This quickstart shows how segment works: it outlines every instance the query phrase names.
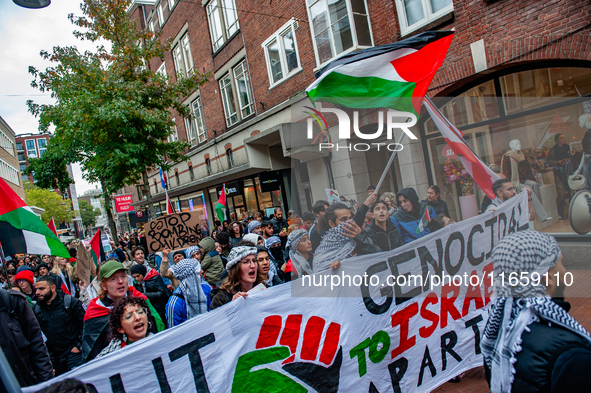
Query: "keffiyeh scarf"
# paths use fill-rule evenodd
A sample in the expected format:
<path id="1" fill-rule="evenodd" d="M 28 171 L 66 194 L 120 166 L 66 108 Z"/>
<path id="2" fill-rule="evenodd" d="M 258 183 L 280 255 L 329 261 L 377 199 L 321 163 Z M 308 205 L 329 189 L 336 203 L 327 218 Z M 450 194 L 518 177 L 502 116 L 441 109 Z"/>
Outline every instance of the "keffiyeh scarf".
<path id="1" fill-rule="evenodd" d="M 527 272 L 529 277 L 535 272 L 542 275 L 554 266 L 561 252 L 554 237 L 530 230 L 514 233 L 502 239 L 494 249 L 493 254 L 495 292 L 497 297 L 492 304 L 481 344 L 484 359 L 491 372 L 491 393 L 510 392 L 515 372 L 514 364 L 516 360 L 515 354 L 521 351 L 521 337 L 524 331 L 529 331 L 529 324 L 542 320 L 562 327 L 591 341 L 591 337 L 585 329 L 561 307 L 545 295 L 546 289 L 540 282 L 537 286 L 530 280 L 529 285 L 509 285 L 506 279 L 503 286 L 499 274 L 504 271 L 505 278 L 514 271 L 519 278 L 521 272 Z"/>
<path id="2" fill-rule="evenodd" d="M 183 259 L 170 268 L 176 279 L 180 281 L 179 286 L 184 295 L 187 306 L 187 313 L 188 319 L 207 312 L 207 299 L 203 291 L 201 284 L 201 277 L 200 273 L 201 269 L 201 263 L 196 259 Z"/>
<path id="3" fill-rule="evenodd" d="M 286 245 L 286 249 L 288 249 L 292 265 L 296 272 L 298 277 L 305 275 L 309 275 L 313 273 L 312 268 L 308 262 L 297 249 L 298 246 L 301 240 L 304 236 L 308 235 L 308 232 L 304 229 L 299 229 L 290 233 Z"/>
<path id="4" fill-rule="evenodd" d="M 328 269 L 331 263 L 338 260 L 342 261 L 347 258 L 350 257 L 356 245 L 355 240 L 344 235 L 344 223 L 343 223 L 327 231 L 316 251 L 313 261 L 314 273 L 320 272 Z M 352 220 L 347 222 L 353 222 Z"/>
<path id="5" fill-rule="evenodd" d="M 244 258 L 249 255 L 257 255 L 258 251 L 256 247 L 244 246 L 237 246 L 233 247 L 228 257 L 228 261 L 226 265 L 226 269 L 228 271 Z"/>

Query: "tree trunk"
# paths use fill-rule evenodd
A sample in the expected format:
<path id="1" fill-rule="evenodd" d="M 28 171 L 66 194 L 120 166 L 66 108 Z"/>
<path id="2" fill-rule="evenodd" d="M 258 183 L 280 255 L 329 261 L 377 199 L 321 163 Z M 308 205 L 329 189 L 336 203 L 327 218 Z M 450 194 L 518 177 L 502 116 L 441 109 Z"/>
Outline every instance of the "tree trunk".
<path id="1" fill-rule="evenodd" d="M 114 219 L 112 213 L 112 208 L 111 195 L 104 192 L 105 206 L 105 210 L 107 215 L 109 227 L 110 228 L 112 240 L 117 244 L 118 242 L 118 235 Z M 104 179 L 100 179 L 101 185 L 103 192 L 106 190 L 106 185 Z"/>
<path id="2" fill-rule="evenodd" d="M 146 167 L 142 172 L 142 178 L 144 186 L 144 188 L 147 199 L 148 206 L 150 211 L 150 216 L 149 214 L 150 219 L 154 219 L 156 218 L 156 214 L 152 199 L 152 195 L 151 194 L 149 180 L 147 171 Z"/>

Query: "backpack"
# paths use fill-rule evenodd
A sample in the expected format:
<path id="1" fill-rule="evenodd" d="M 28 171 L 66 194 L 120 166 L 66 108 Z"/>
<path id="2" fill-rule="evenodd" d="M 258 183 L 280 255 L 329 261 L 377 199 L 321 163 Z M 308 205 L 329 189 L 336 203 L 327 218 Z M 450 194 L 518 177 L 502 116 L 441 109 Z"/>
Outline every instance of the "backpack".
<path id="1" fill-rule="evenodd" d="M 9 314 L 11 318 L 17 320 L 18 322 L 18 316 L 15 311 L 10 300 L 8 291 L 3 289 L 0 289 L 0 300 L 2 304 L 0 304 L 0 312 L 5 311 Z"/>

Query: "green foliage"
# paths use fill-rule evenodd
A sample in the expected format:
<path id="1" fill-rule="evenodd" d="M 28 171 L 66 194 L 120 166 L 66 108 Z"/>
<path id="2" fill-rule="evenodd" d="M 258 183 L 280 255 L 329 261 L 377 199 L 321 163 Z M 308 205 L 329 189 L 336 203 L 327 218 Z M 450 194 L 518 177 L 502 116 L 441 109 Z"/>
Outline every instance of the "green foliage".
<path id="1" fill-rule="evenodd" d="M 82 222 L 84 227 L 91 227 L 96 225 L 96 217 L 101 215 L 100 209 L 95 208 L 85 200 L 79 200 L 79 206 Z"/>
<path id="2" fill-rule="evenodd" d="M 68 199 L 64 200 L 60 195 L 48 189 L 40 188 L 36 188 L 25 191 L 25 197 L 27 204 L 39 207 L 46 210 L 42 214 L 42 219 L 44 223 L 48 224 L 52 216 L 57 224 L 65 221 L 69 223 L 73 221 L 74 213 L 71 208 L 71 201 Z"/>
<path id="3" fill-rule="evenodd" d="M 185 117 L 191 117 L 189 108 L 182 104 L 182 100 L 207 81 L 208 76 L 195 73 L 189 77 L 178 77 L 176 82 L 143 67 L 153 58 L 162 58 L 170 48 L 170 41 L 163 45 L 152 32 L 140 30 L 134 21 L 130 21 L 125 11 L 131 0 L 84 0 L 81 6 L 84 17 L 69 16 L 72 23 L 85 30 L 74 33 L 79 39 L 93 41 L 104 40 L 111 44 L 110 51 L 99 45 L 96 52 L 79 52 L 76 47 L 54 47 L 52 52 L 41 51 L 41 57 L 57 64 L 41 72 L 30 66 L 29 71 L 34 77 L 33 86 L 43 92 L 50 92 L 56 103 L 52 105 L 37 104 L 28 100 L 29 111 L 39 118 L 39 129 L 46 132 L 52 124 L 56 130 L 45 153 L 35 164 L 35 177 L 60 185 L 67 183 L 61 164 L 79 162 L 85 178 L 90 182 L 101 182 L 103 193 L 106 198 L 125 185 L 138 183 L 145 171 L 158 167 L 169 168 L 166 159 L 176 162 L 187 159 L 182 153 L 189 146 L 183 142 L 166 142 L 172 131 L 171 109 Z"/>
<path id="4" fill-rule="evenodd" d="M 75 158 L 70 151 L 63 151 L 55 146 L 55 142 L 50 139 L 45 152 L 41 158 L 29 158 L 29 164 L 23 173 L 26 175 L 33 175 L 36 182 L 35 186 L 50 189 L 58 189 L 63 195 L 69 187 L 74 182 L 67 169 L 67 162 L 73 162 Z"/>

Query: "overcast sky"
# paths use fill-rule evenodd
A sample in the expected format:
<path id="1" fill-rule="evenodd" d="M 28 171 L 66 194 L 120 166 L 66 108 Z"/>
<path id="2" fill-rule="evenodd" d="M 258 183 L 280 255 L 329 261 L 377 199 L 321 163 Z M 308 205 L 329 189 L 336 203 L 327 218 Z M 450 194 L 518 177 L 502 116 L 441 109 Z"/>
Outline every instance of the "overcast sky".
<path id="1" fill-rule="evenodd" d="M 75 28 L 66 17 L 70 13 L 81 16 L 80 5 L 80 0 L 53 0 L 48 7 L 41 9 L 27 9 L 16 5 L 10 0 L 0 0 L 0 59 L 0 115 L 10 126 L 16 134 L 29 133 L 38 133 L 38 123 L 36 118 L 27 111 L 26 101 L 30 99 L 38 103 L 54 103 L 48 94 L 43 94 L 29 85 L 33 78 L 28 72 L 28 67 L 33 66 L 42 71 L 52 63 L 41 60 L 39 54 L 41 50 L 51 51 L 54 46 L 66 46 L 75 45 L 81 50 L 94 49 L 94 44 L 77 40 L 72 33 Z M 81 195 L 84 191 L 95 187 L 82 178 L 80 169 L 77 164 L 73 169 L 77 193 Z"/>

